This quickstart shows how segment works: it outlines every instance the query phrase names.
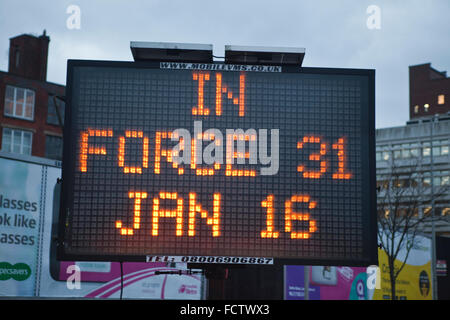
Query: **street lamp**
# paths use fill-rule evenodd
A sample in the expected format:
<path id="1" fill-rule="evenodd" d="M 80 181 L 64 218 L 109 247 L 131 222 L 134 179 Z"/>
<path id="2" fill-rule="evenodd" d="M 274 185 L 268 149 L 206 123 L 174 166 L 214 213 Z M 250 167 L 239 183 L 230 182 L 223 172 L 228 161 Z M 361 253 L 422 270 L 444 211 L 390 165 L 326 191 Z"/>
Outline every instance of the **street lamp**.
<path id="1" fill-rule="evenodd" d="M 434 163 L 433 154 L 434 124 L 438 119 L 438 115 L 435 114 L 430 120 L 430 148 L 431 150 L 430 155 L 431 187 L 431 219 L 432 217 L 431 226 L 431 231 L 432 235 L 431 244 L 431 260 L 432 282 L 432 296 L 433 300 L 438 300 L 437 293 L 437 286 L 436 263 L 436 243 L 435 220 L 435 206 L 434 183 Z"/>

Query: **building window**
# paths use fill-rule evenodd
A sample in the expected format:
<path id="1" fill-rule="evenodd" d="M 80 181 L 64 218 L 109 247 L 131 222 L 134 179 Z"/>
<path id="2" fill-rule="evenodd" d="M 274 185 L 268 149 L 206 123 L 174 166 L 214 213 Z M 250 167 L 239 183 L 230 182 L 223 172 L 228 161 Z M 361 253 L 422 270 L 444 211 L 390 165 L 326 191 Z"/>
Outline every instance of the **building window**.
<path id="1" fill-rule="evenodd" d="M 61 121 L 62 126 L 64 123 L 65 105 L 64 101 L 61 100 L 52 95 L 49 95 L 48 102 L 47 123 L 54 125 L 60 125 L 60 123 L 58 119 L 58 111 Z"/>
<path id="2" fill-rule="evenodd" d="M 431 150 L 430 143 L 428 142 L 424 142 L 423 144 L 422 155 L 425 157 L 427 157 L 431 155 Z"/>
<path id="3" fill-rule="evenodd" d="M 438 96 L 438 104 L 441 105 L 445 104 L 445 95 L 443 94 L 439 95 Z"/>
<path id="4" fill-rule="evenodd" d="M 423 208 L 423 215 L 426 216 L 431 214 L 432 207 L 430 206 Z"/>
<path id="5" fill-rule="evenodd" d="M 444 208 L 443 208 L 441 212 L 442 216 L 445 216 L 450 215 L 450 208 L 448 207 Z"/>
<path id="6" fill-rule="evenodd" d="M 440 172 L 442 176 L 441 177 L 441 185 L 443 186 L 450 185 L 450 178 L 449 171 L 442 171 Z"/>
<path id="7" fill-rule="evenodd" d="M 432 152 L 433 156 L 440 156 L 441 154 L 441 147 L 439 146 L 435 146 L 435 143 L 433 143 L 433 145 Z"/>
<path id="8" fill-rule="evenodd" d="M 441 177 L 439 176 L 433 176 L 433 185 L 436 186 L 442 185 L 441 184 Z"/>
<path id="9" fill-rule="evenodd" d="M 414 188 L 417 188 L 419 186 L 420 182 L 420 178 L 419 174 L 415 173 L 413 173 L 412 175 L 411 173 L 411 178 L 409 179 L 410 183 L 410 186 Z"/>
<path id="10" fill-rule="evenodd" d="M 48 158 L 58 160 L 62 160 L 63 143 L 61 137 L 48 135 L 46 136 L 45 149 L 45 157 Z"/>
<path id="11" fill-rule="evenodd" d="M 419 111 L 419 105 L 415 105 L 414 108 L 414 112 L 416 115 Z"/>
<path id="12" fill-rule="evenodd" d="M 8 152 L 29 155 L 31 155 L 32 145 L 32 133 L 29 131 L 8 128 L 4 128 L 2 138 L 2 150 Z"/>
<path id="13" fill-rule="evenodd" d="M 429 104 L 425 104 L 424 107 L 424 111 L 427 112 L 429 111 Z"/>
<path id="14" fill-rule="evenodd" d="M 430 172 L 425 172 L 423 173 L 422 186 L 425 187 L 430 187 L 431 185 L 431 176 Z"/>
<path id="15" fill-rule="evenodd" d="M 35 95 L 34 91 L 27 89 L 9 86 L 6 86 L 4 114 L 8 116 L 29 120 L 34 120 L 34 113 Z"/>
<path id="16" fill-rule="evenodd" d="M 448 141 L 446 140 L 441 140 L 443 141 L 440 141 L 441 145 L 440 149 L 441 147 L 440 154 L 443 155 L 448 155 L 449 153 L 449 148 Z"/>
<path id="17" fill-rule="evenodd" d="M 411 155 L 410 150 L 410 145 L 408 144 L 402 144 L 402 148 L 401 150 L 402 154 L 402 158 L 410 158 Z"/>
<path id="18" fill-rule="evenodd" d="M 432 152 L 433 156 L 447 156 L 449 153 L 449 149 L 448 140 L 440 140 L 442 141 L 437 141 L 433 143 L 433 145 Z M 423 156 L 430 156 L 430 143 L 428 142 L 424 143 L 424 151 Z M 425 143 L 426 144 L 426 148 L 425 145 Z"/>
<path id="19" fill-rule="evenodd" d="M 376 152 L 376 161 L 381 161 L 382 159 L 382 153 L 380 152 Z"/>
<path id="20" fill-rule="evenodd" d="M 20 53 L 19 49 L 16 49 L 15 52 L 15 67 L 18 68 L 19 68 L 20 62 Z"/>
<path id="21" fill-rule="evenodd" d="M 400 144 L 396 144 L 394 145 L 393 146 L 393 158 L 396 159 L 400 159 L 402 157 L 402 153 L 401 146 Z"/>
<path id="22" fill-rule="evenodd" d="M 411 146 L 411 150 L 410 151 L 411 157 L 418 158 L 420 153 L 419 145 L 417 143 L 413 143 L 409 146 Z"/>

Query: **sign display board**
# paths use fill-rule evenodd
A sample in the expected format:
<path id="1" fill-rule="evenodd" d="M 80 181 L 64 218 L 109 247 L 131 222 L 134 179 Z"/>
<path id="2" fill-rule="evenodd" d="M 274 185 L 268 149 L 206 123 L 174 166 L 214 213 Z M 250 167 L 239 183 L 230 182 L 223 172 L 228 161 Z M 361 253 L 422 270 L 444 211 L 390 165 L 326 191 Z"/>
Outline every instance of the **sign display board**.
<path id="1" fill-rule="evenodd" d="M 375 198 L 374 115 L 374 70 L 304 68 L 218 64 L 112 62 L 71 60 L 68 64 L 67 101 L 69 105 L 65 120 L 62 199 L 59 256 L 66 260 L 91 260 L 245 264 L 300 263 L 327 265 L 368 265 L 377 261 Z"/>

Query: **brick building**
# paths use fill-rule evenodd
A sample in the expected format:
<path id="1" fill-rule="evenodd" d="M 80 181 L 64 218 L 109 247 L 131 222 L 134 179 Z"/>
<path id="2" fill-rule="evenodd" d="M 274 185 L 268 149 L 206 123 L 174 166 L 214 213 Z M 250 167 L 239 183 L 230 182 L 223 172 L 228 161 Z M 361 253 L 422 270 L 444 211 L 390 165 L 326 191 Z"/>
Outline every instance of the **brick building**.
<path id="1" fill-rule="evenodd" d="M 450 112 L 450 78 L 446 76 L 446 71 L 442 72 L 438 71 L 432 68 L 430 63 L 419 65 L 409 67 L 409 81 L 410 103 L 410 119 L 425 117 L 436 114 L 445 114 Z"/>
<path id="2" fill-rule="evenodd" d="M 40 36 L 25 34 L 14 37 L 10 39 L 8 72 L 0 71 L 0 147 L 2 151 L 49 158 L 58 160 L 62 160 L 62 124 L 64 120 L 64 111 L 65 105 L 61 97 L 65 96 L 65 86 L 46 81 L 48 51 L 50 39 L 45 32 Z"/>

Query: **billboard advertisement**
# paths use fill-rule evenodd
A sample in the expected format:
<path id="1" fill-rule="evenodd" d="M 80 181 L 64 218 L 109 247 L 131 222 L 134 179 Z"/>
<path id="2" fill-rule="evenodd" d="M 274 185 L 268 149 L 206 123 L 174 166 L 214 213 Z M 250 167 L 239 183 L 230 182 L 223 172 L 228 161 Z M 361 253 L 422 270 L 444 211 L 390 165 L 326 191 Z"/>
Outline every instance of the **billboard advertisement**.
<path id="1" fill-rule="evenodd" d="M 406 246 L 402 247 L 395 262 L 395 268 L 398 268 L 405 259 L 407 257 L 405 266 L 398 276 L 396 283 L 396 299 L 407 300 L 432 300 L 432 294 L 431 261 L 431 240 L 423 236 L 417 235 L 412 245 L 412 248 L 407 256 Z M 379 264 L 381 280 L 381 288 L 375 290 L 373 297 L 376 300 L 382 300 L 391 299 L 391 287 L 389 275 L 388 256 L 384 250 L 379 249 Z"/>
<path id="2" fill-rule="evenodd" d="M 321 266 L 309 266 L 309 300 L 391 300 L 391 285 L 389 275 L 388 257 L 385 251 L 379 248 L 379 261 L 378 268 L 372 269 L 369 273 L 369 268 L 355 267 Z M 405 246 L 400 248 L 398 256 L 395 262 L 395 268 L 399 268 L 402 262 L 406 259 L 406 263 L 396 281 L 396 300 L 432 300 L 431 255 L 431 240 L 426 237 L 417 235 L 413 242 L 407 244 L 412 247 L 408 254 Z M 305 266 L 287 265 L 284 269 L 284 300 L 303 300 L 305 296 Z"/>
<path id="3" fill-rule="evenodd" d="M 44 166 L 0 158 L 0 279 L 0 294 L 8 293 L 12 295 L 29 296 L 34 294 L 36 287 L 36 271 L 38 267 L 38 253 L 43 215 L 43 201 L 42 196 L 45 186 L 40 182 L 46 170 Z"/>
<path id="4" fill-rule="evenodd" d="M 317 266 L 311 266 L 309 269 L 309 300 L 368 300 L 370 297 L 367 288 L 367 279 L 366 268 L 356 267 Z M 285 268 L 285 283 L 284 300 L 305 300 L 305 266 L 286 265 Z"/>
<path id="5" fill-rule="evenodd" d="M 128 263 L 108 262 L 58 261 L 56 257 L 58 202 L 59 189 L 57 181 L 61 176 L 60 163 L 35 157 L 18 156 L 1 152 L 0 159 L 0 296 L 17 297 L 72 297 L 105 298 L 165 299 L 187 299 L 200 300 L 204 295 L 204 279 L 202 275 L 194 274 L 187 274 L 186 264 L 169 264 L 161 262 L 143 263 Z"/>

